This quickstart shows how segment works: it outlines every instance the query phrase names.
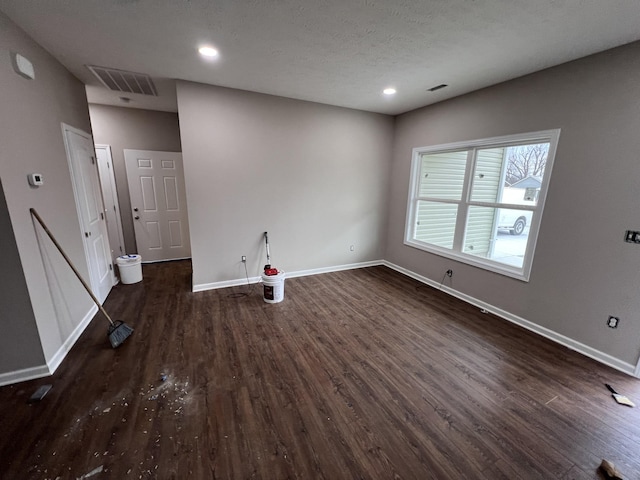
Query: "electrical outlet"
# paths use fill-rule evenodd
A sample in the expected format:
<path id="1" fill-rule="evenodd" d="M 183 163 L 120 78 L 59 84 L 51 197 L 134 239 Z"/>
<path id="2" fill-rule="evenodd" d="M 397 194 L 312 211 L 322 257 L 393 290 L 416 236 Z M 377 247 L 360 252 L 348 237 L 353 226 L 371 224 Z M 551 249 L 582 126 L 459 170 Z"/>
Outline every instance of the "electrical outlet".
<path id="1" fill-rule="evenodd" d="M 635 231 L 627 230 L 625 234 L 625 242 L 631 243 L 640 244 L 640 231 Z"/>
<path id="2" fill-rule="evenodd" d="M 446 275 L 449 277 L 452 277 L 453 273 L 452 269 L 450 269 L 446 271 Z"/>
<path id="3" fill-rule="evenodd" d="M 617 328 L 617 327 L 619 323 L 619 317 L 609 316 L 607 322 L 607 326 L 611 328 Z"/>
<path id="4" fill-rule="evenodd" d="M 246 263 L 246 256 L 243 255 L 241 258 L 241 262 L 244 263 Z"/>

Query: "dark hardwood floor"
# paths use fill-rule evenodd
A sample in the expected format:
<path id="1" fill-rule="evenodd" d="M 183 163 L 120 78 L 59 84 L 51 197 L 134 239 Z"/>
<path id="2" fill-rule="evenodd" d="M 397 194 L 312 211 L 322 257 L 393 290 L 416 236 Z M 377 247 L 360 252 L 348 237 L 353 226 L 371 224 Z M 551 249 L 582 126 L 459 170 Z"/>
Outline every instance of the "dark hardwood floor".
<path id="1" fill-rule="evenodd" d="M 104 308 L 136 329 L 122 347 L 112 350 L 106 337 L 106 320 L 97 315 L 53 377 L 0 388 L 0 479 L 215 479 L 599 479 L 596 469 L 603 457 L 615 463 L 627 479 L 640 479 L 640 410 L 617 405 L 603 385 L 607 382 L 640 401 L 640 381 L 618 372 L 386 268 L 376 267 L 286 280 L 284 303 L 265 304 L 258 285 L 246 297 L 247 286 L 191 294 L 189 261 L 144 265 L 144 283 L 115 287 Z M 26 401 L 38 385 L 51 383 L 53 388 L 41 402 L 29 405 Z"/>

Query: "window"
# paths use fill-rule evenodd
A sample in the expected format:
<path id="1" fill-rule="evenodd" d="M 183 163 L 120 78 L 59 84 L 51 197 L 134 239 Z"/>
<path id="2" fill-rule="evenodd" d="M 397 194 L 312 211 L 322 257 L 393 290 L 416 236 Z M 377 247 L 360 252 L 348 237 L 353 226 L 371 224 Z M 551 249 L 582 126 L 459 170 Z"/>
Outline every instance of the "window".
<path id="1" fill-rule="evenodd" d="M 545 131 L 414 149 L 405 241 L 408 245 L 523 280 L 528 281 L 547 188 L 560 130 Z"/>

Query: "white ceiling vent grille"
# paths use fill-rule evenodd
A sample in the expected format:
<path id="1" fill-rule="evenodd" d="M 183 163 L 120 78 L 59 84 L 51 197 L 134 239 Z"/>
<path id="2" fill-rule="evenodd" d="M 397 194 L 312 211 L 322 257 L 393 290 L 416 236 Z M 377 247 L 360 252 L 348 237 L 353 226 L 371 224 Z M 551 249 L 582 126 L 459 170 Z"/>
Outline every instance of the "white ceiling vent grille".
<path id="1" fill-rule="evenodd" d="M 154 96 L 158 96 L 156 88 L 150 76 L 149 75 L 108 68 L 104 67 L 87 65 L 87 67 L 98 79 L 105 87 L 113 91 Z"/>

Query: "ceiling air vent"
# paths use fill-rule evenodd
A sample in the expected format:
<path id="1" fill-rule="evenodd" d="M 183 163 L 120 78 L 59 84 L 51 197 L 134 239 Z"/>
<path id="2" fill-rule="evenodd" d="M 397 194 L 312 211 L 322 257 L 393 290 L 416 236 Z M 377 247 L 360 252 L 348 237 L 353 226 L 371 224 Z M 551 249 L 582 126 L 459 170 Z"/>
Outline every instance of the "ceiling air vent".
<path id="1" fill-rule="evenodd" d="M 150 76 L 144 74 L 131 72 L 104 67 L 87 65 L 87 67 L 100 81 L 104 86 L 113 91 L 119 92 L 141 94 L 143 95 L 158 96 L 156 88 Z"/>
<path id="2" fill-rule="evenodd" d="M 447 84 L 442 84 L 438 85 L 428 89 L 429 92 L 433 92 L 439 90 L 448 86 Z"/>

